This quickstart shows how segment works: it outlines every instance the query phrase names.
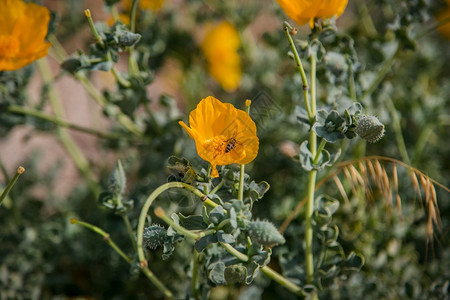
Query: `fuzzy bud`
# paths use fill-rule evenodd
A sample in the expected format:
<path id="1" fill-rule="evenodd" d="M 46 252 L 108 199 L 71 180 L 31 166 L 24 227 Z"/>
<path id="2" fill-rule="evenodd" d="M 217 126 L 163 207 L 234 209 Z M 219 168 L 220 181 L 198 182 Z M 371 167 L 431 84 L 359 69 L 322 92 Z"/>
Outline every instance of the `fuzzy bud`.
<path id="1" fill-rule="evenodd" d="M 145 240 L 145 247 L 151 249 L 155 249 L 158 247 L 163 245 L 166 239 L 167 230 L 164 228 L 156 224 L 153 224 L 153 225 L 146 228 L 144 230 L 143 236 Z"/>
<path id="2" fill-rule="evenodd" d="M 256 242 L 262 245 L 267 247 L 271 247 L 275 245 L 286 243 L 284 238 L 273 224 L 267 221 L 253 221 L 248 223 L 247 224 L 247 231 L 251 239 Z"/>
<path id="3" fill-rule="evenodd" d="M 228 284 L 236 283 L 237 284 L 244 283 L 247 276 L 247 270 L 244 266 L 234 265 L 230 265 L 225 268 L 224 275 L 225 279 Z"/>
<path id="4" fill-rule="evenodd" d="M 383 124 L 379 121 L 377 117 L 373 116 L 367 116 L 363 115 L 358 117 L 357 121 L 358 123 L 356 126 L 355 131 L 360 137 L 366 140 L 371 143 L 374 143 L 378 141 L 383 137 L 385 132 Z"/>

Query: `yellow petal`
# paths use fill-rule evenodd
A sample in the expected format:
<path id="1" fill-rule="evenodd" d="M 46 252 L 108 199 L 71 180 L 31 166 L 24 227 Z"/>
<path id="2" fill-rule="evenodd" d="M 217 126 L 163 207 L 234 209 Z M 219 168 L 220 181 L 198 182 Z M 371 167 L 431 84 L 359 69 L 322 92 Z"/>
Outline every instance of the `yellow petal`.
<path id="1" fill-rule="evenodd" d="M 2 0 L 0 3 L 0 15 L 1 13 L 0 22 L 0 35 L 8 35 L 12 33 L 15 23 L 16 25 L 16 20 L 20 17 L 25 9 L 26 5 L 23 1 L 17 0 Z"/>

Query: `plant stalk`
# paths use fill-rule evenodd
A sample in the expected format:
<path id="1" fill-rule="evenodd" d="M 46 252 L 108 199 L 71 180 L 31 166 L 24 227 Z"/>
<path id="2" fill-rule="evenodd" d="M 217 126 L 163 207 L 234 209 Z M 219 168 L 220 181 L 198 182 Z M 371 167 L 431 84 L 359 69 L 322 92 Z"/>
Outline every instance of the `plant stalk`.
<path id="1" fill-rule="evenodd" d="M 12 179 L 8 184 L 0 196 L 0 205 L 1 205 L 3 201 L 7 196 L 10 191 L 17 181 L 21 174 L 22 174 L 25 172 L 25 168 L 21 166 L 20 165 L 17 169 L 16 173 Z"/>

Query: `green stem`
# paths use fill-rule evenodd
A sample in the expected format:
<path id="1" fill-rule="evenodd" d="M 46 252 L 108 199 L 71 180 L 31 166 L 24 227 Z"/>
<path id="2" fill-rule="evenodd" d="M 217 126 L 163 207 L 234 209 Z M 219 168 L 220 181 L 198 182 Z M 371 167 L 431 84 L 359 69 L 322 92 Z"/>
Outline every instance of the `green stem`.
<path id="1" fill-rule="evenodd" d="M 195 299 L 199 299 L 198 287 L 199 271 L 199 253 L 194 249 L 193 263 L 192 274 L 192 279 L 191 284 L 192 294 L 194 298 Z"/>
<path id="2" fill-rule="evenodd" d="M 324 139 L 322 139 L 317 150 L 315 157 L 313 159 L 313 164 L 317 164 L 320 157 L 320 155 L 322 151 L 327 143 L 328 142 Z"/>
<path id="3" fill-rule="evenodd" d="M 223 178 L 222 180 L 218 185 L 213 188 L 209 194 L 209 195 L 213 195 L 214 194 L 224 185 L 225 181 Z"/>
<path id="4" fill-rule="evenodd" d="M 89 9 L 86 9 L 84 12 L 88 22 L 90 29 L 94 36 L 97 42 L 102 46 L 104 46 L 104 43 L 101 36 L 98 33 L 95 27 L 95 25 L 91 16 L 91 13 Z"/>
<path id="5" fill-rule="evenodd" d="M 46 121 L 51 122 L 61 127 L 63 127 L 94 135 L 101 138 L 114 139 L 118 139 L 126 136 L 116 134 L 112 134 L 99 131 L 86 127 L 85 127 L 68 122 L 60 118 L 50 115 L 48 115 L 38 110 L 17 105 L 9 105 L 7 108 L 8 112 L 19 114 L 26 115 L 41 119 Z"/>
<path id="6" fill-rule="evenodd" d="M 240 167 L 239 185 L 238 198 L 238 200 L 243 201 L 244 185 L 244 184 L 245 165 L 241 163 Z"/>
<path id="7" fill-rule="evenodd" d="M 80 171 L 83 175 L 88 183 L 94 195 L 97 195 L 100 191 L 95 179 L 92 174 L 90 170 L 90 164 L 73 140 L 68 132 L 62 127 L 58 127 L 57 131 L 59 140 L 64 147 L 72 158 L 75 164 Z M 55 115 L 59 118 L 63 118 L 64 114 L 64 111 L 59 98 L 54 88 L 52 81 L 52 76 L 50 68 L 46 59 L 44 58 L 37 61 L 38 67 L 42 76 L 43 81 L 49 88 L 49 99 L 53 110 Z"/>
<path id="8" fill-rule="evenodd" d="M 131 32 L 135 32 L 136 24 L 136 17 L 138 4 L 139 0 L 133 0 L 131 8 L 130 17 L 130 30 Z"/>
<path id="9" fill-rule="evenodd" d="M 110 237 L 111 236 L 100 228 L 91 224 L 74 219 L 70 219 L 72 224 L 78 224 L 102 236 L 109 246 L 111 246 L 116 253 L 117 253 L 127 262 L 132 266 L 134 266 L 133 260 L 124 253 Z M 144 274 L 167 298 L 172 299 L 174 298 L 171 292 L 165 286 L 151 271 L 148 267 L 140 269 Z"/>
<path id="10" fill-rule="evenodd" d="M 111 236 L 100 228 L 94 225 L 81 221 L 75 220 L 77 219 L 72 219 L 70 220 L 71 224 L 77 224 L 87 228 L 96 233 L 102 236 L 109 246 L 110 246 L 127 262 L 131 264 L 132 260 L 132 259 L 127 256 L 115 243 L 110 237 Z"/>
<path id="11" fill-rule="evenodd" d="M 131 86 L 131 82 L 124 78 L 120 73 L 114 65 L 111 69 L 111 72 L 120 85 L 126 88 L 130 87 Z M 112 63 L 114 63 L 111 56 L 111 54 L 108 50 L 107 56 L 107 60 Z"/>
<path id="12" fill-rule="evenodd" d="M 307 198 L 305 214 L 305 259 L 307 282 L 310 283 L 313 281 L 314 272 L 313 251 L 313 232 L 312 223 L 314 207 L 314 198 L 317 170 L 313 169 L 309 174 L 307 193 Z M 310 56 L 311 64 L 311 97 L 312 119 L 315 119 L 316 115 L 316 91 L 315 93 L 316 85 L 316 75 L 315 71 L 316 59 L 315 53 Z M 317 154 L 317 137 L 315 132 L 311 128 L 309 143 L 311 153 L 314 158 L 314 162 L 319 157 Z"/>
<path id="13" fill-rule="evenodd" d="M 137 232 L 137 250 L 141 268 L 147 265 L 143 249 L 143 234 L 146 218 L 149 210 L 151 206 L 154 201 L 160 194 L 169 189 L 174 188 L 179 188 L 184 189 L 189 191 L 201 199 L 203 203 L 210 206 L 215 207 L 220 206 L 211 200 L 204 194 L 198 190 L 194 187 L 185 183 L 179 182 L 169 182 L 159 187 L 152 192 L 146 200 L 140 214 L 138 223 Z"/>
<path id="14" fill-rule="evenodd" d="M 240 252 L 233 247 L 229 244 L 221 242 L 219 242 L 219 243 L 226 251 L 240 260 L 244 262 L 248 262 L 249 261 L 249 257 L 247 255 Z"/>
<path id="15" fill-rule="evenodd" d="M 399 113 L 396 109 L 394 104 L 391 98 L 390 97 L 386 97 L 386 101 L 387 107 L 391 115 L 392 123 L 399 151 L 403 161 L 408 164 L 410 164 L 410 160 L 405 143 L 402 133 L 402 131 L 400 121 Z"/>
<path id="16" fill-rule="evenodd" d="M 286 279 L 286 278 L 271 268 L 267 266 L 265 266 L 260 269 L 263 273 L 274 281 L 286 288 L 288 290 L 297 295 L 304 296 L 305 296 L 304 292 L 303 292 L 302 288 Z"/>
<path id="17" fill-rule="evenodd" d="M 21 174 L 22 174 L 25 172 L 25 168 L 24 168 L 21 166 L 19 166 L 14 177 L 12 179 L 8 184 L 0 196 L 0 206 L 10 191 L 17 181 Z"/>
<path id="18" fill-rule="evenodd" d="M 134 46 L 132 46 L 127 49 L 129 55 L 128 56 L 128 66 L 130 75 L 139 78 L 139 67 L 137 63 L 136 58 L 134 54 Z M 130 30 L 131 32 L 135 32 L 136 26 L 136 19 L 138 3 L 139 1 L 137 0 L 133 0 L 131 8 L 130 17 Z"/>
<path id="19" fill-rule="evenodd" d="M 133 246 L 134 250 L 137 251 L 137 248 L 135 236 L 134 236 L 132 227 L 128 217 L 125 213 L 124 215 L 123 213 L 122 218 L 124 222 L 128 233 Z"/>
<path id="20" fill-rule="evenodd" d="M 308 114 L 309 119 L 312 121 L 314 118 L 311 107 L 310 106 L 308 98 L 308 90 L 309 88 L 306 74 L 304 70 L 303 65 L 299 56 L 298 52 L 291 35 L 290 33 L 293 29 L 293 28 L 289 23 L 285 22 L 284 23 L 284 29 L 293 53 L 295 62 L 296 62 L 297 68 L 301 76 L 303 84 L 302 89 L 304 97 L 305 106 Z"/>

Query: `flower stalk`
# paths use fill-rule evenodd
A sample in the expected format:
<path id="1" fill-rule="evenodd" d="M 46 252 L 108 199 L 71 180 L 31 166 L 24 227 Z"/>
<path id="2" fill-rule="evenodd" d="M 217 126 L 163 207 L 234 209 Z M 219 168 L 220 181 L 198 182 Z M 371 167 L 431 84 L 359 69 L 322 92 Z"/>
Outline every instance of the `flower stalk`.
<path id="1" fill-rule="evenodd" d="M 25 168 L 21 166 L 19 166 L 16 171 L 16 173 L 12 179 L 8 184 L 0 196 L 0 206 L 6 197 L 10 191 L 17 181 L 21 174 L 22 174 L 25 172 Z"/>
<path id="2" fill-rule="evenodd" d="M 307 77 L 303 67 L 303 65 L 298 53 L 297 49 L 290 33 L 294 31 L 294 27 L 291 26 L 288 22 L 284 22 L 284 30 L 288 39 L 294 58 L 298 70 L 302 79 L 302 90 L 304 98 L 305 106 L 308 116 L 311 122 L 314 119 L 313 116 L 308 97 L 308 93 L 309 87 Z"/>

